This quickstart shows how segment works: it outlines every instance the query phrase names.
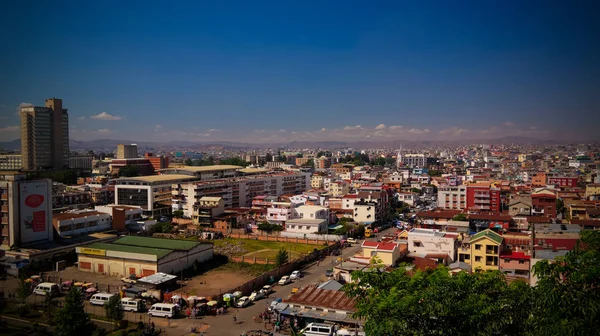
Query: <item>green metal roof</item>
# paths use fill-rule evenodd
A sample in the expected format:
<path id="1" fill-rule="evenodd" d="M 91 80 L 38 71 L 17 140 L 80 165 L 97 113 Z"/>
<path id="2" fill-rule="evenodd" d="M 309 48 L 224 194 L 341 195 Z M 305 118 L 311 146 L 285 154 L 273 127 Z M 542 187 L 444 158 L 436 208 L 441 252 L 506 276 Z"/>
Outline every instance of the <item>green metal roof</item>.
<path id="1" fill-rule="evenodd" d="M 487 237 L 492 240 L 499 244 L 501 244 L 503 239 L 502 236 L 495 232 L 489 229 L 486 229 L 486 230 L 479 232 L 473 236 L 470 240 L 470 242 L 472 242 L 481 238 L 486 237 Z"/>
<path id="2" fill-rule="evenodd" d="M 195 247 L 200 244 L 199 242 L 180 240 L 174 239 L 154 238 L 150 237 L 130 236 L 125 236 L 113 242 L 113 244 L 144 247 L 151 248 L 155 248 L 175 250 L 189 250 Z"/>
<path id="3" fill-rule="evenodd" d="M 155 255 L 159 258 L 161 258 L 174 251 L 173 250 L 167 249 L 153 248 L 132 246 L 116 244 L 102 243 L 93 243 L 84 247 L 88 248 L 101 249 L 103 250 L 120 252 L 133 253 L 146 254 L 151 255 Z"/>

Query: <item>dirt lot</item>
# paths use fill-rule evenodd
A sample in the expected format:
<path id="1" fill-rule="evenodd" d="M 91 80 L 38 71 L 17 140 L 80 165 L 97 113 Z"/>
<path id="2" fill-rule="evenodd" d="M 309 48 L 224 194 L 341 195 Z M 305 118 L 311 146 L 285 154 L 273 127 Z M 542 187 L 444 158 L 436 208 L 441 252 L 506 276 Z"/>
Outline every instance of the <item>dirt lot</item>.
<path id="1" fill-rule="evenodd" d="M 206 297 L 219 295 L 231 288 L 234 288 L 252 279 L 254 277 L 246 273 L 217 270 L 212 270 L 202 275 L 194 277 L 191 281 L 187 281 L 183 289 L 188 295 L 204 296 Z"/>

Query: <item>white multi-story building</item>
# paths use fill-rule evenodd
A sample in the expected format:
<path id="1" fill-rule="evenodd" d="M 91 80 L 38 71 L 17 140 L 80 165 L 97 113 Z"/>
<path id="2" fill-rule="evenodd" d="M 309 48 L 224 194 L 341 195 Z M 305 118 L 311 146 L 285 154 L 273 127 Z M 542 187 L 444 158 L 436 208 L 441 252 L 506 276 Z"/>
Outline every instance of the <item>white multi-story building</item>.
<path id="1" fill-rule="evenodd" d="M 329 209 L 325 207 L 320 206 L 308 205 L 302 205 L 294 209 L 296 214 L 297 214 L 297 218 L 304 219 L 318 219 L 325 220 L 326 226 L 329 222 Z"/>
<path id="2" fill-rule="evenodd" d="M 295 195 L 306 191 L 310 186 L 310 174 L 299 172 L 280 172 L 282 173 L 264 174 L 260 174 L 213 180 L 173 184 L 172 187 L 172 210 L 184 210 L 184 217 L 191 217 L 193 207 L 201 197 L 208 196 L 223 198 L 225 208 L 231 208 L 251 206 L 253 198 L 257 196 L 281 196 L 287 194 Z"/>
<path id="3" fill-rule="evenodd" d="M 459 186 L 440 186 L 438 189 L 438 196 L 437 200 L 439 208 L 448 209 L 458 210 L 462 210 L 466 208 L 466 185 L 461 185 Z"/>
<path id="4" fill-rule="evenodd" d="M 458 234 L 456 233 L 439 232 L 439 230 L 418 228 L 415 228 L 408 232 L 408 246 L 409 256 L 413 256 L 439 258 L 447 255 L 445 262 L 452 263 L 456 258 L 456 252 Z"/>
<path id="5" fill-rule="evenodd" d="M 22 158 L 21 154 L 3 154 L 1 155 L 0 156 L 0 170 L 6 170 L 17 171 L 21 169 L 22 169 Z"/>
<path id="6" fill-rule="evenodd" d="M 408 192 L 400 192 L 396 194 L 398 201 L 402 202 L 410 206 L 414 206 L 415 202 L 419 199 L 419 195 L 418 193 Z"/>
<path id="7" fill-rule="evenodd" d="M 404 155 L 399 155 L 398 160 L 398 161 L 404 165 L 412 167 L 426 167 L 427 163 L 427 157 L 423 154 L 402 154 Z"/>
<path id="8" fill-rule="evenodd" d="M 275 224 L 283 225 L 287 221 L 291 219 L 297 218 L 297 213 L 296 215 L 295 209 L 299 204 L 295 203 L 281 202 L 273 202 L 271 207 L 267 208 L 267 219 L 270 223 Z"/>

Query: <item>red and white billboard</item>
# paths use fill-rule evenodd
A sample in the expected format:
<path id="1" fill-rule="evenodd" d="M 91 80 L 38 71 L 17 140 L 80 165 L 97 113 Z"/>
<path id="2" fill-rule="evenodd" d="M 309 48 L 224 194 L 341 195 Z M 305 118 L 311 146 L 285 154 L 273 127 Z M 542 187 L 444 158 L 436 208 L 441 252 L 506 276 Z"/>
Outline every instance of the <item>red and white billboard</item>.
<path id="1" fill-rule="evenodd" d="M 48 239 L 48 229 L 50 225 L 50 219 L 51 211 L 48 206 L 51 201 L 48 189 L 48 182 L 45 180 L 29 181 L 20 183 L 20 222 L 21 242 L 25 243 L 33 241 Z"/>

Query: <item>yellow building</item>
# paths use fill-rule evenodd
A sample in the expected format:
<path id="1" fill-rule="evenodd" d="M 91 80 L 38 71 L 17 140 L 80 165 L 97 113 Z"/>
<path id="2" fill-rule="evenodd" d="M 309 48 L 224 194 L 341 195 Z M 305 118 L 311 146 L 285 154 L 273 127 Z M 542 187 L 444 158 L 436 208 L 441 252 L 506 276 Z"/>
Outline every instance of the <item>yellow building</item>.
<path id="1" fill-rule="evenodd" d="M 586 185 L 586 190 L 585 197 L 588 198 L 591 196 L 600 196 L 600 184 L 590 184 Z"/>
<path id="2" fill-rule="evenodd" d="M 395 265 L 397 261 L 402 255 L 401 247 L 399 243 L 390 242 L 386 243 L 382 242 L 364 241 L 362 245 L 362 258 L 370 259 L 376 256 L 381 262 L 383 264 L 387 266 L 391 266 Z"/>
<path id="3" fill-rule="evenodd" d="M 471 237 L 469 242 L 471 251 L 470 262 L 473 270 L 479 269 L 486 270 L 499 270 L 499 257 L 503 240 L 502 236 L 495 232 L 489 229 L 480 232 Z"/>
<path id="4" fill-rule="evenodd" d="M 324 186 L 324 178 L 322 175 L 318 175 L 316 174 L 311 176 L 311 188 L 314 189 L 322 189 Z"/>

